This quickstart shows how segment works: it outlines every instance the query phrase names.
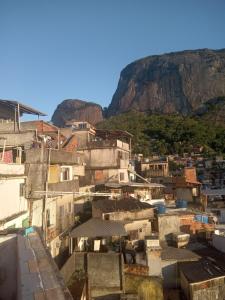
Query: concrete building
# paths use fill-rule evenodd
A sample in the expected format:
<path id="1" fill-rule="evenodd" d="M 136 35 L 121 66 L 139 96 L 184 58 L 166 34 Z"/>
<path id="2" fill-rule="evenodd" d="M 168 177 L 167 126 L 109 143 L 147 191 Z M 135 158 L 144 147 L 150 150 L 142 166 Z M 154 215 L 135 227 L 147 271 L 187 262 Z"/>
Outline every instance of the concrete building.
<path id="1" fill-rule="evenodd" d="M 197 180 L 196 169 L 193 167 L 185 167 L 183 176 L 174 177 L 174 183 L 176 199 L 180 199 L 185 200 L 189 203 L 200 203 L 200 191 L 201 183 Z"/>
<path id="2" fill-rule="evenodd" d="M 136 198 L 143 202 L 145 202 L 152 205 L 159 203 L 164 203 L 165 201 L 164 196 L 164 192 L 165 186 L 160 184 L 154 183 L 143 183 L 137 182 L 115 183 L 111 182 L 113 183 L 106 183 L 102 185 L 97 185 L 96 187 L 96 191 L 103 192 L 108 192 L 112 194 L 112 198 L 118 197 L 116 198 L 124 197 L 128 196 Z"/>
<path id="3" fill-rule="evenodd" d="M 12 228 L 15 227 L 19 228 L 23 227 L 28 226 L 28 203 L 25 197 L 25 180 L 26 182 L 25 169 L 24 164 L 9 163 L 9 164 L 1 162 L 0 165 L 0 192 L 1 196 L 0 207 L 0 229 Z"/>
<path id="4" fill-rule="evenodd" d="M 8 168 L 7 179 L 4 173 L 4 192 L 7 187 L 13 188 L 8 193 L 10 206 L 2 205 L 2 213 L 7 222 L 12 220 L 7 219 L 12 214 L 19 216 L 18 213 L 26 213 L 27 223 L 42 228 L 45 241 L 51 249 L 51 253 L 55 257 L 64 249 L 68 247 L 68 240 L 65 236 L 65 231 L 69 229 L 74 223 L 74 202 L 75 198 L 74 193 L 79 193 L 79 177 L 84 176 L 84 170 L 83 155 L 76 152 L 77 144 L 76 140 L 73 136 L 68 139 L 62 135 L 57 127 L 43 121 L 20 122 L 20 118 L 23 113 L 34 114 L 39 116 L 44 114 L 15 101 L 0 101 L 1 107 L 4 107 L 9 113 L 2 117 L 2 121 L 0 124 L 0 134 L 1 158 L 4 163 L 4 170 Z M 16 164 L 13 171 L 17 170 L 17 174 L 13 174 L 12 169 L 12 163 Z M 19 224 L 15 224 L 12 222 L 4 226 L 18 226 Z M 17 193 L 23 193 L 26 201 Z M 25 215 L 19 222 L 24 223 Z M 18 173 L 22 167 L 24 173 Z M 25 189 L 21 188 L 25 182 Z M 11 167 L 11 174 L 8 173 Z"/>
<path id="5" fill-rule="evenodd" d="M 125 229 L 131 240 L 144 240 L 145 236 L 149 235 L 151 232 L 151 222 L 154 217 L 154 208 L 150 205 L 146 203 L 140 202 L 139 200 L 132 198 L 123 198 L 125 199 L 115 200 L 102 199 L 100 200 L 92 202 L 92 216 L 95 218 L 100 218 L 105 220 L 124 221 L 125 223 Z"/>
<path id="6" fill-rule="evenodd" d="M 109 182 L 128 182 L 129 178 L 128 169 L 131 149 L 130 148 L 132 135 L 127 132 L 118 130 L 114 131 L 97 129 L 87 122 L 74 122 L 67 124 L 67 128 L 62 128 L 61 132 L 68 137 L 72 134 L 77 138 L 77 149 L 84 154 L 85 168 L 85 179 L 81 181 L 81 185 L 98 184 Z"/>
<path id="7" fill-rule="evenodd" d="M 40 116 L 46 115 L 34 109 L 15 101 L 4 100 L 0 100 L 0 169 L 0 191 L 1 195 L 0 212 L 0 228 L 3 229 L 10 227 L 17 227 L 19 228 L 28 226 L 29 205 L 26 198 L 25 188 L 26 180 L 26 175 L 24 161 L 24 149 L 30 147 L 36 139 L 37 135 L 35 130 L 25 130 L 21 132 L 21 124 L 20 117 L 24 114 L 30 114 Z"/>
<path id="8" fill-rule="evenodd" d="M 74 224 L 74 208 L 75 194 L 79 192 L 79 176 L 84 175 L 84 166 L 82 163 L 82 155 L 72 152 L 67 152 L 63 150 L 43 149 L 31 149 L 26 151 L 27 188 L 27 197 L 31 204 L 30 212 L 31 220 L 31 224 L 40 227 L 44 228 L 45 239 L 51 250 L 53 257 L 58 256 L 63 249 L 68 248 L 68 238 L 59 236 Z"/>
<path id="9" fill-rule="evenodd" d="M 141 175 L 146 178 L 152 178 L 159 177 L 157 178 L 164 177 L 168 177 L 169 175 L 169 168 L 168 161 L 166 160 L 153 160 L 146 158 L 148 159 L 143 159 L 140 163 L 140 167 Z"/>

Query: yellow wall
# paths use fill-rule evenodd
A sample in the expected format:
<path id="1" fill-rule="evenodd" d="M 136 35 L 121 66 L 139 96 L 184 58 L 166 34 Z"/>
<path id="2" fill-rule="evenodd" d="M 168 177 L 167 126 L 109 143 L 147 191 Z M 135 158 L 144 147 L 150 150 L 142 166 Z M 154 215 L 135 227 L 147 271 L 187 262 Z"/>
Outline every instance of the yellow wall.
<path id="1" fill-rule="evenodd" d="M 56 183 L 60 181 L 60 166 L 56 165 L 52 165 L 50 166 L 49 167 L 49 175 L 48 182 L 51 183 Z"/>

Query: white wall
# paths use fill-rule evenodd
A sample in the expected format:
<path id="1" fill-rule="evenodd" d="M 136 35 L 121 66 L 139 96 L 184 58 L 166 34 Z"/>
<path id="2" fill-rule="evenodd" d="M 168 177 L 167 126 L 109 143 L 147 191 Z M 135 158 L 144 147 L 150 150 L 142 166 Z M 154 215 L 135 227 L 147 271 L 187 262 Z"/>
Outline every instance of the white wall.
<path id="1" fill-rule="evenodd" d="M 20 212 L 26 211 L 27 209 L 27 201 L 24 197 L 20 197 L 20 184 L 24 184 L 26 179 L 22 178 L 11 178 L 13 179 L 8 178 L 6 179 L 0 179 L 0 196 L 1 194 L 0 201 L 0 220 L 4 219 Z"/>
<path id="2" fill-rule="evenodd" d="M 19 164 L 11 163 L 13 164 L 7 163 L 1 163 L 0 161 L 0 174 L 9 175 L 13 174 L 14 175 L 22 175 L 24 174 L 24 170 L 25 170 L 24 164 Z"/>
<path id="3" fill-rule="evenodd" d="M 32 209 L 32 225 L 34 226 L 41 227 L 42 225 L 42 208 L 43 200 L 35 200 L 34 202 L 33 200 Z"/>
<path id="4" fill-rule="evenodd" d="M 26 212 L 25 213 L 5 223 L 1 226 L 0 225 L 0 230 L 2 230 L 6 229 L 10 227 L 21 228 L 23 227 L 23 222 L 25 218 L 26 220 L 29 216 L 29 214 L 30 213 Z"/>

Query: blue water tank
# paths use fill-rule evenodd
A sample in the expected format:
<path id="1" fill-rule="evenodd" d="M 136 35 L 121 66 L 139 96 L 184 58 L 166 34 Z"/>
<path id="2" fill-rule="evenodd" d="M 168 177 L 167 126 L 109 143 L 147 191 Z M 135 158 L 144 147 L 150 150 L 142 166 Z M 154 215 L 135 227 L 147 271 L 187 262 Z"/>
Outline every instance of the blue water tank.
<path id="1" fill-rule="evenodd" d="M 176 199 L 176 208 L 187 208 L 187 201 L 182 199 L 178 199 L 177 201 Z"/>
<path id="2" fill-rule="evenodd" d="M 195 218 L 196 221 L 198 222 L 202 222 L 202 215 L 196 215 Z"/>
<path id="3" fill-rule="evenodd" d="M 208 224 L 208 216 L 206 215 L 202 215 L 202 223 Z"/>
<path id="4" fill-rule="evenodd" d="M 165 214 L 166 210 L 166 206 L 163 204 L 160 204 L 156 205 L 156 207 L 159 215 L 160 214 Z"/>

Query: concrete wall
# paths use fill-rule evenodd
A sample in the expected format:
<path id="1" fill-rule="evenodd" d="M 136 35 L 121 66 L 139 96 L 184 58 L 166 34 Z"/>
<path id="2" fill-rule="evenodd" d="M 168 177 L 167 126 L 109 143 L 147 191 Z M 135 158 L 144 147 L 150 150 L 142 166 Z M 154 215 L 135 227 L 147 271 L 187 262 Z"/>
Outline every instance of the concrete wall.
<path id="1" fill-rule="evenodd" d="M 105 168 L 109 168 L 118 167 L 119 162 L 118 159 L 118 153 L 116 149 L 114 148 L 111 148 L 107 149 L 92 149 L 84 150 L 84 154 L 85 162 L 87 167 L 98 168 L 104 167 Z"/>
<path id="2" fill-rule="evenodd" d="M 147 261 L 149 269 L 149 276 L 158 276 L 160 277 L 162 273 L 162 268 L 161 253 L 161 249 L 156 249 L 152 248 L 154 249 L 149 249 L 146 251 Z"/>
<path id="3" fill-rule="evenodd" d="M 93 184 L 93 185 L 97 184 L 101 184 L 107 182 L 127 182 L 129 181 L 128 177 L 128 173 L 127 169 L 110 169 L 112 168 L 106 169 L 101 169 L 96 167 L 96 169 L 90 169 L 86 168 L 85 171 L 85 177 L 82 178 L 81 176 L 80 181 L 81 186 L 89 185 Z M 120 173 L 124 173 L 124 180 L 120 181 Z"/>
<path id="4" fill-rule="evenodd" d="M 71 277 L 75 271 L 85 271 L 86 266 L 86 262 L 85 262 L 87 253 L 81 252 L 73 252 L 66 262 L 60 270 L 60 272 L 65 282 L 68 283 Z"/>
<path id="5" fill-rule="evenodd" d="M 212 237 L 212 243 L 213 247 L 214 247 L 218 250 L 224 253 L 225 253 L 225 236 L 221 236 L 216 234 L 213 234 Z"/>
<path id="6" fill-rule="evenodd" d="M 180 282 L 178 279 L 179 273 L 178 269 L 177 262 L 176 260 L 162 260 L 162 269 L 163 283 L 164 287 L 169 288 L 177 288 L 180 286 Z"/>
<path id="7" fill-rule="evenodd" d="M 0 161 L 0 174 L 9 175 L 24 175 L 25 169 L 25 168 L 24 164 L 12 164 L 14 163 L 10 164 L 2 163 Z"/>
<path id="8" fill-rule="evenodd" d="M 24 184 L 25 182 L 24 178 L 9 178 L 7 179 L 0 179 L 0 191 L 1 199 L 0 220 L 4 219 L 13 215 L 21 212 L 25 212 L 27 209 L 27 200 L 22 196 L 20 196 L 20 184 Z"/>
<path id="9" fill-rule="evenodd" d="M 151 234 L 151 221 L 150 223 L 148 219 L 144 220 L 140 220 L 130 222 L 132 223 L 125 224 L 125 229 L 128 234 L 132 234 L 132 232 L 137 231 L 138 239 L 141 240 L 145 238 L 145 236 L 147 236 Z"/>
<path id="10" fill-rule="evenodd" d="M 89 290 L 92 297 L 97 297 L 120 292 L 122 291 L 122 284 L 121 263 L 121 259 L 120 254 L 112 253 L 88 253 L 87 259 L 88 277 Z"/>
<path id="11" fill-rule="evenodd" d="M 172 233 L 181 231 L 180 230 L 180 220 L 179 216 L 175 215 L 170 215 L 167 214 L 163 215 L 158 215 L 158 223 L 159 237 L 160 241 L 171 241 L 172 239 Z"/>
<path id="12" fill-rule="evenodd" d="M 9 235 L 5 236 L 0 236 L 0 296 L 1 300 L 6 300 L 17 299 L 17 239 L 16 235 Z"/>
<path id="13" fill-rule="evenodd" d="M 43 200 L 41 199 L 39 200 L 32 201 L 32 209 L 31 213 L 32 217 L 32 226 L 34 226 L 41 227 L 42 225 L 42 212 Z"/>
<path id="14" fill-rule="evenodd" d="M 82 162 L 82 156 L 78 154 L 64 151 L 62 150 L 56 150 L 52 149 L 50 152 L 50 163 L 53 164 L 68 165 L 81 164 Z M 26 162 L 29 163 L 48 163 L 48 154 L 49 150 L 47 149 L 31 149 L 26 151 Z"/>
<path id="15" fill-rule="evenodd" d="M 48 242 L 54 239 L 62 232 L 71 226 L 74 222 L 74 218 L 73 195 L 65 195 L 52 198 L 47 198 L 46 203 L 46 214 L 49 213 L 49 223 L 47 229 L 47 238 Z M 32 219 L 32 226 L 42 227 L 42 215 L 43 199 L 39 199 L 41 200 L 36 200 L 32 202 L 32 213 L 31 211 Z M 57 251 L 52 248 L 52 253 Z"/>
<path id="16" fill-rule="evenodd" d="M 191 202 L 193 201 L 192 190 L 191 188 L 176 188 L 176 198 L 178 199 L 187 200 L 185 201 Z"/>
<path id="17" fill-rule="evenodd" d="M 119 168 L 123 169 L 124 168 L 128 168 L 129 162 L 129 153 L 126 151 L 116 148 L 97 148 L 92 149 L 87 149 L 83 150 L 84 154 L 85 162 L 87 166 L 87 167 L 96 168 Z"/>
<path id="18" fill-rule="evenodd" d="M 106 214 L 104 215 L 108 215 L 110 220 L 116 220 L 120 221 L 127 220 L 132 220 L 130 221 L 138 220 L 149 219 L 153 217 L 154 215 L 154 210 L 151 208 L 147 209 L 145 209 L 134 211 L 117 211 Z"/>
<path id="19" fill-rule="evenodd" d="M 25 132 L 15 133 L 6 133 L 0 132 L 0 138 L 6 138 L 6 145 L 11 146 L 20 146 L 27 145 L 27 147 L 30 147 L 36 139 L 36 132 L 34 131 L 23 131 Z"/>
<path id="20" fill-rule="evenodd" d="M 79 181 L 77 180 L 69 180 L 71 181 L 66 181 L 55 183 L 49 183 L 48 186 L 49 191 L 53 191 L 70 192 L 78 192 L 79 190 Z"/>
<path id="21" fill-rule="evenodd" d="M 45 188 L 45 183 L 47 179 L 47 173 L 46 175 L 47 169 L 47 164 L 29 163 L 25 163 L 25 173 L 27 177 L 26 184 L 26 197 L 29 198 L 41 198 L 43 197 L 39 195 L 34 193 L 34 191 L 43 191 Z"/>

